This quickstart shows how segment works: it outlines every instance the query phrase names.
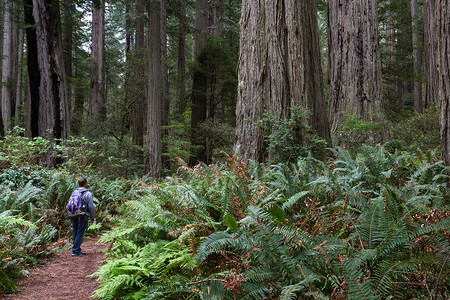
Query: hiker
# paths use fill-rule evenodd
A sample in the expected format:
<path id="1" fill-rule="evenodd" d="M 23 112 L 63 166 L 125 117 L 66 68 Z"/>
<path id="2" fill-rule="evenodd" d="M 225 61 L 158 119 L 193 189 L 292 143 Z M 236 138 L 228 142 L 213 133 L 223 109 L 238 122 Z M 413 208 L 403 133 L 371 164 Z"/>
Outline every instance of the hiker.
<path id="1" fill-rule="evenodd" d="M 68 216 L 71 217 L 73 234 L 73 239 L 72 256 L 83 256 L 87 254 L 81 251 L 81 245 L 83 241 L 83 237 L 86 230 L 88 226 L 88 217 L 95 225 L 95 210 L 93 202 L 93 196 L 91 192 L 87 189 L 87 182 L 86 178 L 79 178 L 78 183 L 79 187 L 73 192 L 69 201 L 68 207 L 68 211 L 70 211 L 71 202 L 73 198 L 82 198 L 82 214 L 74 217 Z"/>

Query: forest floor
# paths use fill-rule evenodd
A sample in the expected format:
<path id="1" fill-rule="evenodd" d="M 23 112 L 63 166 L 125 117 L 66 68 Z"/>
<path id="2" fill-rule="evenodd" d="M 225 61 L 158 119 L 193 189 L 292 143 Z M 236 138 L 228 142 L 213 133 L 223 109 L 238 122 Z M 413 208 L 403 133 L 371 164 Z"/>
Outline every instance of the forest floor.
<path id="1" fill-rule="evenodd" d="M 71 251 L 70 244 L 66 244 L 61 251 L 56 252 L 42 263 L 30 271 L 28 275 L 19 280 L 17 284 L 18 288 L 18 292 L 6 295 L 0 295 L 0 299 L 15 300 L 27 300 L 44 299 L 48 300 L 73 299 L 81 300 L 86 299 L 94 299 L 90 297 L 98 287 L 99 284 L 95 278 L 86 278 L 86 276 L 95 272 L 102 263 L 105 258 L 104 250 L 107 246 L 97 243 L 100 237 L 86 237 L 82 244 L 82 250 L 88 255 L 80 257 L 71 257 Z"/>

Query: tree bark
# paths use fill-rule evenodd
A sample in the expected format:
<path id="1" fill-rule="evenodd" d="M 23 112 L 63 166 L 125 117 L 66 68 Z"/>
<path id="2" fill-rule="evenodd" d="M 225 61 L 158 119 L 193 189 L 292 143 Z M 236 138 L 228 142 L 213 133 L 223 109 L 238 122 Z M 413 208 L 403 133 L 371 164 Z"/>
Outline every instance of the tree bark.
<path id="1" fill-rule="evenodd" d="M 150 45 L 149 86 L 149 92 L 147 120 L 147 139 L 148 151 L 147 155 L 148 161 L 148 174 L 152 177 L 159 177 L 160 175 L 162 163 L 161 156 L 161 114 L 162 110 L 161 103 L 161 85 L 163 80 L 161 70 L 161 32 L 160 28 L 161 20 L 161 7 L 159 1 L 152 1 L 149 6 L 150 26 L 150 36 L 151 40 Z"/>
<path id="2" fill-rule="evenodd" d="M 417 0 L 411 0 L 411 6 L 412 28 L 413 57 L 414 79 L 414 108 L 417 113 L 422 113 L 423 104 L 422 101 L 422 86 L 421 65 L 421 61 L 419 35 L 418 15 L 417 8 Z"/>
<path id="3" fill-rule="evenodd" d="M 427 108 L 437 102 L 438 97 L 437 74 L 437 64 L 435 54 L 437 51 L 436 28 L 436 0 L 427 0 L 423 2 L 424 8 L 424 56 L 425 60 L 424 64 L 426 80 L 425 81 L 425 101 L 424 105 L 426 109 Z"/>
<path id="4" fill-rule="evenodd" d="M 14 126 L 20 126 L 25 128 L 23 112 L 21 111 L 21 107 L 23 103 L 23 87 L 22 89 L 23 81 L 23 70 L 24 68 L 22 62 L 24 51 L 24 31 L 21 25 L 18 29 L 18 38 L 17 59 L 17 64 L 16 81 L 15 79 L 16 85 L 14 89 L 15 91 L 15 106 L 14 110 L 15 114 L 14 117 L 15 119 Z M 23 20 L 23 9 L 20 9 L 19 12 L 20 20 Z"/>
<path id="5" fill-rule="evenodd" d="M 166 128 L 169 124 L 169 112 L 170 108 L 169 95 L 169 82 L 168 73 L 167 50 L 167 14 L 166 10 L 167 8 L 167 4 L 166 0 L 161 0 L 161 22 L 160 27 L 161 35 L 161 67 L 162 85 L 161 90 L 162 112 L 161 127 Z M 162 164 L 165 169 L 170 169 L 170 159 L 166 156 L 162 156 Z M 162 153 L 168 153 L 167 143 L 162 143 Z M 162 130 L 162 141 L 169 133 L 168 129 L 163 129 Z"/>
<path id="6" fill-rule="evenodd" d="M 40 96 L 40 73 L 38 65 L 37 34 L 36 36 L 36 23 L 33 14 L 33 0 L 24 0 L 24 12 L 26 28 L 27 50 L 27 67 L 29 83 L 29 93 L 30 91 L 29 99 L 28 120 L 27 127 L 31 137 L 39 137 L 39 118 Z"/>
<path id="7" fill-rule="evenodd" d="M 267 155 L 261 131 L 258 127 L 258 123 L 265 111 L 279 119 L 288 118 L 291 106 L 298 105 L 309 110 L 312 114 L 311 119 L 307 121 L 330 143 L 330 138 L 322 87 L 323 85 L 321 69 L 316 10 L 316 2 L 311 0 L 305 1 L 283 0 L 270 1 L 244 0 L 242 5 L 240 37 L 240 55 L 238 71 L 238 98 L 236 110 L 236 146 L 239 150 L 240 156 L 245 160 L 265 161 Z"/>
<path id="8" fill-rule="evenodd" d="M 133 52 L 133 82 L 130 82 L 131 89 L 134 101 L 133 106 L 133 128 L 132 132 L 133 142 L 140 147 L 144 147 L 144 124 L 146 109 L 145 103 L 147 98 L 146 82 L 148 79 L 146 76 L 146 65 L 147 63 L 145 53 L 146 49 L 145 42 L 145 1 L 141 0 L 136 0 L 136 16 L 135 25 L 136 29 L 135 38 L 135 46 Z"/>
<path id="9" fill-rule="evenodd" d="M 67 96 L 69 105 L 68 110 L 71 111 L 72 103 L 72 84 L 73 71 L 72 67 L 73 59 L 73 23 L 74 14 L 76 10 L 74 2 L 71 0 L 64 0 L 63 4 L 64 6 L 64 19 L 63 44 L 64 62 L 65 72 L 67 77 L 68 87 L 68 92 Z"/>
<path id="10" fill-rule="evenodd" d="M 88 115 L 91 122 L 95 121 L 99 123 L 106 119 L 105 96 L 105 80 L 104 57 L 104 7 L 105 3 L 104 0 L 92 0 L 92 46 L 91 55 L 90 78 L 90 98 Z"/>
<path id="11" fill-rule="evenodd" d="M 38 62 L 40 78 L 39 96 L 40 96 L 38 117 L 39 121 L 39 135 L 44 137 L 53 138 L 67 138 L 69 133 L 69 127 L 67 105 L 67 88 L 62 55 L 59 4 L 56 0 L 49 1 L 37 0 L 33 0 L 33 15 L 37 25 L 36 29 Z M 47 132 L 50 129 L 52 133 Z"/>
<path id="12" fill-rule="evenodd" d="M 186 93 L 185 86 L 185 82 L 184 75 L 185 77 L 186 59 L 186 53 L 185 55 L 186 49 L 186 0 L 181 0 L 180 3 L 179 29 L 178 42 L 178 47 L 177 82 L 177 114 L 181 120 L 181 112 L 183 111 L 182 102 L 183 104 L 183 99 Z"/>
<path id="13" fill-rule="evenodd" d="M 2 114 L 5 130 L 11 129 L 12 125 L 12 119 L 15 115 L 17 89 L 18 55 L 19 42 L 18 17 L 18 6 L 15 0 L 5 0 L 5 7 L 3 39 L 2 80 L 1 78 L 2 86 L 2 99 L 1 103 L 2 107 Z"/>
<path id="14" fill-rule="evenodd" d="M 328 0 L 327 5 L 328 38 L 329 48 L 329 97 L 331 128 L 332 132 L 336 134 L 340 126 L 345 120 L 345 113 L 358 116 L 365 122 L 379 122 L 384 121 L 382 99 L 381 66 L 380 53 L 378 41 L 377 1 L 361 0 Z M 376 142 L 386 139 L 386 133 L 383 129 L 372 137 Z"/>
<path id="15" fill-rule="evenodd" d="M 437 72 L 437 87 L 438 89 L 436 102 L 440 103 L 440 132 L 442 143 L 442 150 L 444 163 L 448 166 L 450 166 L 450 8 L 447 0 L 436 0 L 435 30 L 436 42 L 437 42 L 435 52 Z"/>
<path id="16" fill-rule="evenodd" d="M 215 67 L 207 48 L 208 39 L 212 36 L 219 36 L 221 28 L 219 14 L 219 2 L 211 0 L 196 0 L 196 7 L 195 31 L 194 42 L 194 53 L 196 65 L 193 77 L 193 83 L 191 99 L 191 143 L 193 146 L 189 164 L 194 165 L 201 161 L 207 163 L 206 145 L 204 139 L 198 137 L 198 125 L 208 118 L 213 118 L 215 111 L 215 78 L 209 74 L 213 73 Z"/>

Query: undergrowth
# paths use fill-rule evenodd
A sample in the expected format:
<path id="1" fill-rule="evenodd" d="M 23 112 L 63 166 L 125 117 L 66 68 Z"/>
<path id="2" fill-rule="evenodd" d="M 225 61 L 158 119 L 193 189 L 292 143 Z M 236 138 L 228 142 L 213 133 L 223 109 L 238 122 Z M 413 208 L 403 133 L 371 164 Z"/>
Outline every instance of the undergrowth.
<path id="1" fill-rule="evenodd" d="M 448 264 L 450 247 L 449 238 L 450 218 L 448 190 L 445 185 L 448 170 L 433 151 L 411 153 L 380 146 L 363 146 L 356 156 L 343 149 L 335 149 L 335 160 L 324 162 L 310 157 L 300 158 L 295 163 L 266 166 L 250 162 L 246 164 L 231 156 L 223 165 L 199 165 L 193 168 L 181 165 L 176 174 L 159 182 L 140 181 L 128 194 L 128 200 L 120 209 L 120 224 L 101 239 L 111 244 L 107 262 L 95 275 L 102 281 L 95 295 L 103 299 L 345 299 L 421 298 L 442 299 L 450 297 Z"/>

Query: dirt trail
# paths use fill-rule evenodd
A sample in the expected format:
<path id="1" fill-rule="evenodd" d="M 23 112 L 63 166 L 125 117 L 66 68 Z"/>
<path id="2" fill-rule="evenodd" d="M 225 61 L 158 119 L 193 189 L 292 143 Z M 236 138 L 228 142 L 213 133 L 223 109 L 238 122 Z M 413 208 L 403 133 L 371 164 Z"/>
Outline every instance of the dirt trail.
<path id="1" fill-rule="evenodd" d="M 97 278 L 86 278 L 86 276 L 94 273 L 101 264 L 105 257 L 102 251 L 107 246 L 96 243 L 99 238 L 86 237 L 82 245 L 83 252 L 88 254 L 86 256 L 78 257 L 72 257 L 68 244 L 64 251 L 57 252 L 43 265 L 41 265 L 30 271 L 29 275 L 21 279 L 18 283 L 18 292 L 14 294 L 4 295 L 0 295 L 0 299 L 17 300 L 25 300 L 44 299 L 48 300 L 75 299 L 79 300 L 86 299 L 94 299 L 90 297 L 98 286 Z"/>

